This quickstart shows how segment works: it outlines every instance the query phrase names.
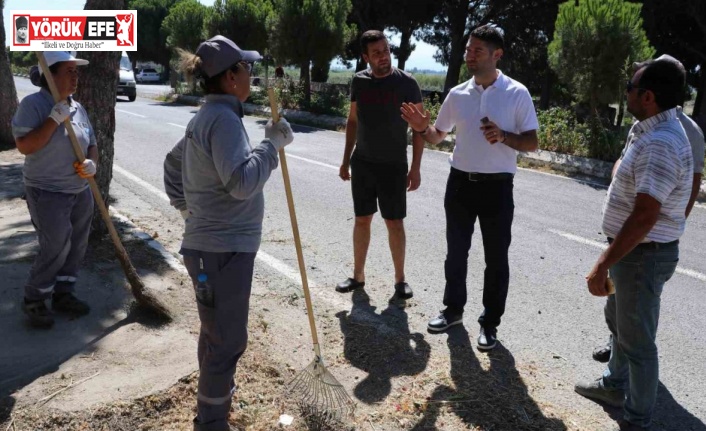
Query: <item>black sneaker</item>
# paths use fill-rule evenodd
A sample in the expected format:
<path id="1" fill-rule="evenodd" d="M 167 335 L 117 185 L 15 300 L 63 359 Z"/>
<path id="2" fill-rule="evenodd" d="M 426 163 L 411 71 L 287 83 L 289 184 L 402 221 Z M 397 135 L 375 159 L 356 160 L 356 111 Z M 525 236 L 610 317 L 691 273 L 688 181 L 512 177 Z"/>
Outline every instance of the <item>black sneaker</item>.
<path id="1" fill-rule="evenodd" d="M 396 284 L 395 285 L 394 287 L 397 298 L 402 299 L 409 299 L 413 297 L 413 293 L 411 288 L 408 283 L 404 282 L 401 282 Z"/>
<path id="2" fill-rule="evenodd" d="M 39 328 L 50 328 L 54 323 L 54 318 L 52 313 L 46 306 L 44 300 L 33 301 L 24 299 L 22 303 L 22 310 L 28 317 L 31 326 Z"/>
<path id="3" fill-rule="evenodd" d="M 428 330 L 434 332 L 441 332 L 447 330 L 449 327 L 463 323 L 463 317 L 462 313 L 455 313 L 450 311 L 447 309 L 442 311 L 441 311 L 439 316 L 429 321 L 428 326 Z"/>
<path id="4" fill-rule="evenodd" d="M 349 278 L 344 281 L 338 284 L 335 290 L 340 293 L 347 293 L 359 288 L 365 287 L 365 282 L 358 281 L 353 278 Z"/>
<path id="5" fill-rule="evenodd" d="M 488 329 L 481 327 L 479 335 L 477 341 L 477 347 L 479 350 L 486 351 L 492 350 L 496 346 L 497 342 L 496 329 Z"/>
<path id="6" fill-rule="evenodd" d="M 66 313 L 73 316 L 82 316 L 87 314 L 90 312 L 90 308 L 87 303 L 78 299 L 71 293 L 54 293 L 52 299 L 52 308 L 54 311 Z"/>
<path id="7" fill-rule="evenodd" d="M 606 363 L 609 361 L 612 349 L 612 335 L 611 337 L 606 345 L 597 348 L 593 351 L 592 356 L 594 360 L 602 363 Z"/>

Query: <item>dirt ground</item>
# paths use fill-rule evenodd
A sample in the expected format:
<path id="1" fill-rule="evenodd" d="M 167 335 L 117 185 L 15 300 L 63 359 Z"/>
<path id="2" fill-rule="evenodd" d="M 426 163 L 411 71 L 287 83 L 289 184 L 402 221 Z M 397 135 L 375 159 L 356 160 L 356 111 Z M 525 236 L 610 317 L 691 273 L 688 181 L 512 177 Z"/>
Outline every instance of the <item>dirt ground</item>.
<path id="1" fill-rule="evenodd" d="M 504 430 L 508 431 L 603 430 L 610 422 L 557 401 L 547 394 L 561 382 L 552 378 L 551 363 L 519 362 L 502 346 L 486 355 L 475 350 L 470 333 L 459 325 L 445 337 L 447 349 L 432 348 L 423 335 L 410 329 L 410 318 L 419 319 L 416 301 L 382 303 L 361 289 L 348 298 L 326 295 L 323 287 L 313 287 L 317 323 L 326 365 L 351 396 L 357 405 L 355 416 L 340 423 L 316 424 L 302 416 L 295 400 L 286 396 L 287 383 L 314 358 L 302 294 L 294 283 L 278 280 L 266 266 L 257 265 L 251 303 L 249 346 L 239 365 L 236 380 L 238 385 L 230 420 L 238 430 L 308 429 L 411 430 Z M 196 388 L 196 340 L 198 325 L 190 283 L 185 273 L 166 264 L 161 255 L 130 234 L 128 226 L 120 225 L 128 249 L 141 274 L 174 311 L 175 321 L 163 323 L 134 307 L 107 239 L 90 245 L 83 272 L 97 284 L 87 287 L 94 308 L 91 320 L 59 321 L 53 330 L 67 337 L 80 338 L 81 343 L 71 346 L 62 357 L 47 356 L 48 364 L 21 380 L 0 387 L 0 431 L 41 430 L 190 430 L 194 411 Z M 21 219 L 25 205 L 17 179 L 22 158 L 15 150 L 0 153 L 3 180 L 0 189 L 0 237 L 7 239 L 0 264 L 0 278 L 16 267 L 12 285 L 0 298 L 7 321 L 19 322 L 22 316 L 18 309 L 21 287 L 35 247 L 28 219 L 9 230 L 8 216 Z M 26 358 L 43 357 L 47 336 L 16 323 L 0 331 L 19 331 L 16 344 L 3 346 L 10 354 L 0 356 L 18 362 L 24 357 L 12 353 L 24 349 Z M 154 213 L 124 214 L 136 218 L 138 227 L 156 237 L 170 251 L 180 238 L 182 228 Z M 282 413 L 294 416 L 294 424 L 284 427 L 277 424 Z M 101 298 L 112 295 L 110 302 L 100 303 Z M 93 328 L 81 333 L 82 326 Z"/>

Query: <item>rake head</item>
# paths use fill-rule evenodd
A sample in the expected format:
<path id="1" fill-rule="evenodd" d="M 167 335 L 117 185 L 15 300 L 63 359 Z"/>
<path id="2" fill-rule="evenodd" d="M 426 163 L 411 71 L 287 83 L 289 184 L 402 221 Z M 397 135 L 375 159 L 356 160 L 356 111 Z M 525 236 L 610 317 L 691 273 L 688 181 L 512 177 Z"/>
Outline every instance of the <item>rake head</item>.
<path id="1" fill-rule="evenodd" d="M 318 422 L 326 422 L 341 421 L 352 416 L 355 409 L 355 404 L 344 388 L 326 368 L 320 356 L 317 356 L 306 368 L 296 375 L 288 385 L 287 392 L 291 397 L 297 400 L 305 416 L 313 418 Z"/>

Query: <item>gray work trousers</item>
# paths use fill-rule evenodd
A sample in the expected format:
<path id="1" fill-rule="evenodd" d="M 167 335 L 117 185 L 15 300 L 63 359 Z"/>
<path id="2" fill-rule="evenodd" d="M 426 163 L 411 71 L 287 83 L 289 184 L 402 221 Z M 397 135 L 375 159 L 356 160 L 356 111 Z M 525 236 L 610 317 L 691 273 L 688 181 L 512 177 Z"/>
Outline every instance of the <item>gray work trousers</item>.
<path id="1" fill-rule="evenodd" d="M 182 249 L 185 265 L 196 289 L 198 275 L 203 273 L 207 274 L 209 291 L 206 295 L 203 291 L 197 294 L 197 307 L 201 324 L 198 347 L 198 357 L 200 373 L 198 385 L 197 404 L 197 416 L 194 420 L 194 431 L 229 431 L 228 418 L 235 389 L 234 377 L 237 363 L 246 348 L 248 335 L 247 330 L 250 297 L 254 264 L 256 253 L 213 253 Z"/>
<path id="2" fill-rule="evenodd" d="M 78 273 L 79 266 L 85 254 L 89 236 L 94 206 L 93 196 L 89 188 L 75 194 L 51 192 L 33 187 L 25 187 L 27 203 L 32 221 L 38 236 L 39 252 L 30 271 L 29 278 L 25 286 L 25 297 L 29 300 L 45 300 L 54 292 L 60 293 L 73 292 Z"/>

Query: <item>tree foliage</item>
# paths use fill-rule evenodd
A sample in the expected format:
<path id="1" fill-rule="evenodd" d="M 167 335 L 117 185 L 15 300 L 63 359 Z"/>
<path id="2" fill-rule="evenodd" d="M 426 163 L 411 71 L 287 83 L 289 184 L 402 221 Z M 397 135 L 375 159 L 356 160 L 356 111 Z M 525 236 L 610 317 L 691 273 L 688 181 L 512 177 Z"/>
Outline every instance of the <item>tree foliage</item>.
<path id="1" fill-rule="evenodd" d="M 166 19 L 162 22 L 162 26 L 161 30 L 166 37 L 167 46 L 173 49 L 177 47 L 194 52 L 200 43 L 205 39 L 203 33 L 204 21 L 208 8 L 196 0 L 185 0 L 177 3 L 170 9 Z"/>
<path id="2" fill-rule="evenodd" d="M 168 15 L 170 10 L 179 0 L 129 0 L 128 9 L 137 10 L 138 17 L 137 34 L 138 46 L 136 52 L 130 52 L 130 58 L 134 61 L 153 61 L 163 66 L 168 69 L 171 55 L 167 45 L 167 36 L 162 30 L 162 24 Z"/>
<path id="3" fill-rule="evenodd" d="M 549 62 L 561 81 L 568 85 L 579 102 L 586 103 L 590 108 L 592 114 L 598 112 L 599 105 L 605 105 L 616 102 L 622 98 L 626 73 L 632 62 L 649 58 L 655 54 L 647 38 L 640 13 L 641 5 L 629 3 L 623 0 L 581 0 L 578 6 L 571 0 L 560 5 L 554 37 L 548 48 Z"/>
<path id="4" fill-rule="evenodd" d="M 207 38 L 220 34 L 234 41 L 239 47 L 249 50 L 257 50 L 262 54 L 268 49 L 268 23 L 273 12 L 272 2 L 268 0 L 216 0 L 210 12 L 205 19 L 204 25 Z"/>
<path id="5" fill-rule="evenodd" d="M 680 60 L 688 71 L 688 84 L 698 89 L 694 110 L 694 118 L 700 122 L 701 127 L 706 129 L 706 1 L 682 0 L 639 0 L 643 4 L 642 13 L 648 37 L 659 53 L 667 53 Z"/>
<path id="6" fill-rule="evenodd" d="M 300 77 L 304 84 L 305 97 L 306 103 L 310 102 L 310 79 L 309 72 L 311 63 L 322 64 L 329 62 L 335 57 L 343 52 L 345 42 L 351 38 L 354 32 L 353 28 L 346 24 L 346 19 L 351 9 L 350 0 L 276 0 L 275 7 L 276 12 L 272 21 L 272 30 L 270 40 L 270 45 L 275 58 L 278 63 L 299 65 L 301 69 Z"/>
<path id="7" fill-rule="evenodd" d="M 416 47 L 411 41 L 412 37 L 418 35 L 420 29 L 432 23 L 434 18 L 441 10 L 441 3 L 437 0 L 388 0 L 386 3 L 390 9 L 389 22 L 389 26 L 400 35 L 400 45 L 393 47 L 393 54 L 398 58 L 398 68 L 404 69 L 407 60 Z"/>

